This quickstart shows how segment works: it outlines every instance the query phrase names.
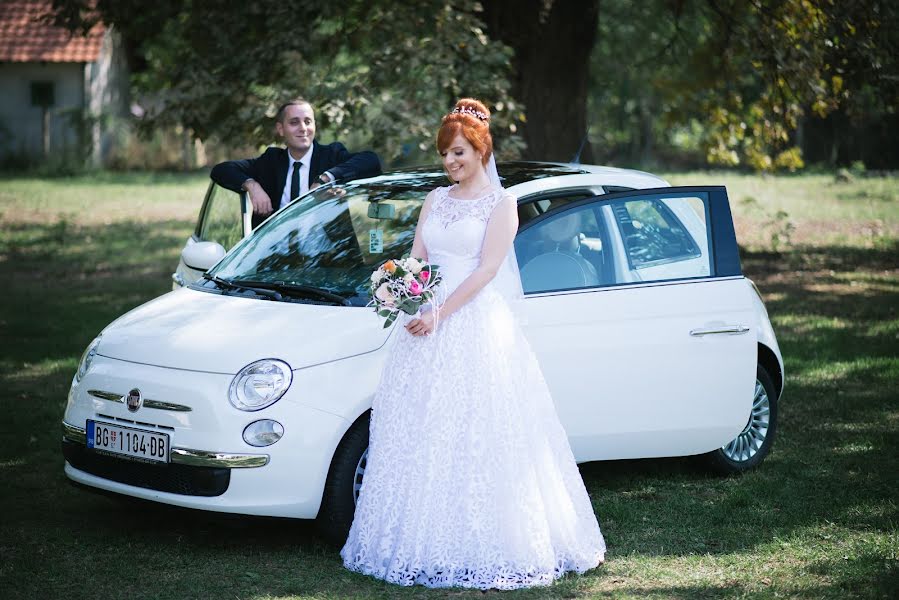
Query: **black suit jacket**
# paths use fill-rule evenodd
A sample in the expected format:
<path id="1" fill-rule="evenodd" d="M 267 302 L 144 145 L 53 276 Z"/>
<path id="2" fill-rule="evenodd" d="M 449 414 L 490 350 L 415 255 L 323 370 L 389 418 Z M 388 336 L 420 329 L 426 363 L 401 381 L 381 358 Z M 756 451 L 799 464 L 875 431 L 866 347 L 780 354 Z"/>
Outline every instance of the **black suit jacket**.
<path id="1" fill-rule="evenodd" d="M 271 199 L 275 212 L 279 209 L 290 163 L 287 148 L 269 147 L 263 154 L 256 158 L 228 161 L 218 164 L 212 169 L 211 178 L 221 186 L 239 192 L 245 180 L 251 178 L 259 183 Z M 345 181 L 379 175 L 381 171 L 379 158 L 374 152 L 366 151 L 351 153 L 340 142 L 324 145 L 313 140 L 313 153 L 309 173 L 308 186 L 327 170 L 339 181 Z M 254 213 L 252 219 L 254 228 L 269 215 L 262 216 Z"/>

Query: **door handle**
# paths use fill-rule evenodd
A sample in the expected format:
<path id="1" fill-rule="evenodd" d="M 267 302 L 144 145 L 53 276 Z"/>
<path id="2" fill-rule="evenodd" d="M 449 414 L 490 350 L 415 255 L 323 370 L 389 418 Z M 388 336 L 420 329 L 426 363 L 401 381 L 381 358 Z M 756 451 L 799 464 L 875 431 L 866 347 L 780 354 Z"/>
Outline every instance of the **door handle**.
<path id="1" fill-rule="evenodd" d="M 750 330 L 750 327 L 743 325 L 725 325 L 716 327 L 693 329 L 689 332 L 691 336 L 699 337 L 707 335 L 725 334 L 736 335 L 744 334 Z"/>

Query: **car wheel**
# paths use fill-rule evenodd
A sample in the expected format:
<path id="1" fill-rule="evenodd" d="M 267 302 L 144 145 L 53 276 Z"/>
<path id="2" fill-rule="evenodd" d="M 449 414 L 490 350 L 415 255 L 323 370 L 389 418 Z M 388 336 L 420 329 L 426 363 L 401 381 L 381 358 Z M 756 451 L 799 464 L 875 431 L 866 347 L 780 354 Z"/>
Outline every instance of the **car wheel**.
<path id="1" fill-rule="evenodd" d="M 333 457 L 323 495 L 322 505 L 317 518 L 317 524 L 324 535 L 335 542 L 342 544 L 346 539 L 353 520 L 356 505 L 367 461 L 369 438 L 369 416 L 367 412 L 353 424 L 344 436 L 337 448 Z"/>
<path id="2" fill-rule="evenodd" d="M 777 429 L 778 419 L 778 398 L 777 391 L 771 378 L 763 366 L 758 365 L 756 381 L 751 412 L 746 426 L 734 439 L 722 447 L 704 456 L 713 469 L 724 474 L 740 473 L 753 468 L 763 461 L 771 449 Z"/>

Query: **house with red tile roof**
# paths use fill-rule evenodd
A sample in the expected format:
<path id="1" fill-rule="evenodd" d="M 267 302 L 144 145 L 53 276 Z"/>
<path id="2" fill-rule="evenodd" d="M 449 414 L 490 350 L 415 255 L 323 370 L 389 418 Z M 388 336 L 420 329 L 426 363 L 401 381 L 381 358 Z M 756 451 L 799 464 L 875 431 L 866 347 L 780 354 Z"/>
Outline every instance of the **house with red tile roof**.
<path id="1" fill-rule="evenodd" d="M 51 9 L 50 0 L 3 0 L 0 10 L 0 163 L 28 164 L 50 159 L 88 160 L 98 166 L 105 164 L 115 141 L 114 130 L 127 114 L 129 81 L 127 69 L 119 36 L 112 28 L 99 23 L 85 35 L 54 26 L 45 19 Z"/>

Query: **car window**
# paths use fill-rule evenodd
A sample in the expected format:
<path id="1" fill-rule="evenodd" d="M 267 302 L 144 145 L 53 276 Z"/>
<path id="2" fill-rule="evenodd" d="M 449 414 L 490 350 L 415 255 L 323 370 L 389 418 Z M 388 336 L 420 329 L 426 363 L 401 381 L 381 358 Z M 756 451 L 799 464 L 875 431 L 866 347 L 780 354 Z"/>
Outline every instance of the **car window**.
<path id="1" fill-rule="evenodd" d="M 520 232 L 515 241 L 515 247 L 525 293 L 530 293 L 600 287 L 633 283 L 709 276 L 712 262 L 709 250 L 707 220 L 707 197 L 701 194 L 692 196 L 650 194 L 645 196 L 608 202 L 597 196 L 594 201 L 547 212 L 545 216 Z M 538 204 L 533 207 L 519 206 L 519 212 L 542 214 Z"/>
<path id="2" fill-rule="evenodd" d="M 323 187 L 290 204 L 264 223 L 222 260 L 210 273 L 226 279 L 278 282 L 322 288 L 347 297 L 353 305 L 363 306 L 368 302 L 370 276 L 386 259 L 405 256 L 411 249 L 419 213 L 429 189 L 414 185 L 395 185 L 389 182 L 384 184 L 348 184 L 339 188 Z"/>
<path id="3" fill-rule="evenodd" d="M 560 212 L 541 221 L 521 232 L 517 237 L 515 243 L 516 256 L 519 263 L 523 288 L 526 293 L 594 287 L 612 282 L 613 274 L 607 253 L 607 235 L 601 222 L 601 215 L 595 202 L 577 208 Z"/>
<path id="4" fill-rule="evenodd" d="M 710 270 L 709 254 L 703 250 L 708 247 L 705 202 L 700 198 L 651 196 L 646 198 L 610 202 L 610 210 L 614 216 L 616 237 L 621 241 L 629 273 L 639 275 L 635 280 L 657 280 L 708 275 Z M 647 277 L 642 275 L 643 271 L 651 274 Z"/>
<path id="5" fill-rule="evenodd" d="M 216 242 L 222 245 L 227 251 L 243 238 L 243 227 L 239 194 L 214 184 L 210 190 L 198 229 L 199 241 L 209 241 Z"/>
<path id="6" fill-rule="evenodd" d="M 534 199 L 526 200 L 518 205 L 519 227 L 544 214 L 559 209 L 572 202 L 593 196 L 593 192 L 577 191 L 572 190 L 564 193 L 558 193 Z"/>

